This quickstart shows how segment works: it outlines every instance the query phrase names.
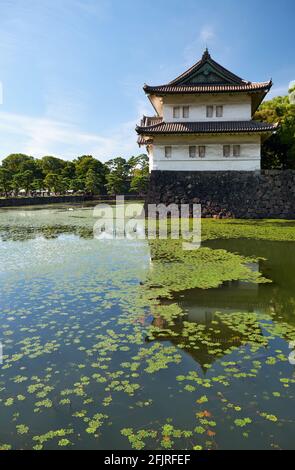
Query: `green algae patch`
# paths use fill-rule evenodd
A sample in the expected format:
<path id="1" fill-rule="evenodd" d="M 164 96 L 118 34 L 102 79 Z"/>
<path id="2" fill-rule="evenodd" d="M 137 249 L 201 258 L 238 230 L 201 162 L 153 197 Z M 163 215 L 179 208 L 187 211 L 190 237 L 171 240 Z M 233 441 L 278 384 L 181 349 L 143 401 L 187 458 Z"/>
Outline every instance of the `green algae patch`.
<path id="1" fill-rule="evenodd" d="M 187 430 L 177 429 L 168 419 L 167 423 L 161 426 L 160 429 L 141 429 L 136 431 L 132 428 L 123 428 L 121 431 L 122 436 L 127 438 L 132 448 L 136 450 L 141 450 L 146 447 L 148 442 L 149 448 L 165 450 L 171 449 L 175 448 L 176 441 L 182 438 L 191 441 L 188 447 L 192 449 L 192 441 L 193 431 Z"/>
<path id="2" fill-rule="evenodd" d="M 260 240 L 281 241 L 295 241 L 295 221 L 287 220 L 280 220 L 264 219 L 260 220 L 240 219 L 202 219 L 202 240 L 223 239 L 244 238 Z"/>
<path id="3" fill-rule="evenodd" d="M 198 250 L 188 251 L 183 250 L 181 241 L 175 240 L 157 240 L 150 243 L 151 248 L 152 266 L 148 274 L 145 284 L 145 288 L 150 290 L 150 297 L 167 298 L 171 298 L 173 293 L 196 288 L 206 289 L 219 287 L 223 282 L 239 280 L 256 283 L 266 283 L 271 281 L 262 276 L 260 272 L 253 271 L 249 265 L 259 259 L 246 257 L 223 250 L 215 250 L 208 248 L 199 248 Z"/>

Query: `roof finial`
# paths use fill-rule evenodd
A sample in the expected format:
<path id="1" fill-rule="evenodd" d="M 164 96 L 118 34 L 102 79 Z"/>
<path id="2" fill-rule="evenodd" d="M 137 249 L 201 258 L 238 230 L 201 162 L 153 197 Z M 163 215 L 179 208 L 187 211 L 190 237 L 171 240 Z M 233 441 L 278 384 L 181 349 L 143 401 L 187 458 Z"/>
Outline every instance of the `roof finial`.
<path id="1" fill-rule="evenodd" d="M 211 57 L 208 50 L 208 49 L 207 45 L 206 48 L 203 54 L 202 59 L 203 61 L 209 59 Z"/>

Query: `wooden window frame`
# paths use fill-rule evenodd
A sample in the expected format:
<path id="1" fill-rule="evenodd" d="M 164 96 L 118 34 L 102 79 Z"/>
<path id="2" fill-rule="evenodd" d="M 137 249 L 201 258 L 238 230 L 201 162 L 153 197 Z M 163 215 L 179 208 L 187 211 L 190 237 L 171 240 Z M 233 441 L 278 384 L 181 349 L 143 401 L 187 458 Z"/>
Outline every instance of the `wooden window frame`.
<path id="1" fill-rule="evenodd" d="M 165 158 L 167 159 L 171 159 L 172 157 L 172 146 L 165 146 L 164 148 Z"/>
<path id="2" fill-rule="evenodd" d="M 202 145 L 198 146 L 198 154 L 199 158 L 205 158 L 206 156 L 206 147 L 205 145 Z"/>
<path id="3" fill-rule="evenodd" d="M 238 158 L 241 156 L 241 145 L 239 144 L 234 144 L 233 147 L 233 157 Z"/>
<path id="4" fill-rule="evenodd" d="M 223 157 L 225 158 L 229 158 L 231 155 L 231 146 L 228 144 L 224 144 L 223 147 Z M 227 149 L 227 153 L 226 151 Z"/>
<path id="5" fill-rule="evenodd" d="M 216 105 L 216 112 L 215 114 L 217 118 L 219 118 L 223 117 L 223 105 Z M 219 115 L 218 110 L 220 110 L 220 114 Z"/>
<path id="6" fill-rule="evenodd" d="M 194 159 L 192 158 L 197 158 L 197 146 L 195 145 L 191 145 L 193 146 L 189 146 L 189 158 Z"/>
<path id="7" fill-rule="evenodd" d="M 214 116 L 214 106 L 212 105 L 207 105 L 206 108 L 206 117 L 209 118 L 213 118 Z M 210 113 L 209 111 L 210 109 Z"/>
<path id="8" fill-rule="evenodd" d="M 182 109 L 182 117 L 186 119 L 189 118 L 190 111 L 190 107 L 188 106 L 183 106 Z M 188 115 L 185 115 L 186 114 Z"/>
<path id="9" fill-rule="evenodd" d="M 179 119 L 180 117 L 181 110 L 180 106 L 174 106 L 173 109 L 173 118 L 175 119 Z"/>

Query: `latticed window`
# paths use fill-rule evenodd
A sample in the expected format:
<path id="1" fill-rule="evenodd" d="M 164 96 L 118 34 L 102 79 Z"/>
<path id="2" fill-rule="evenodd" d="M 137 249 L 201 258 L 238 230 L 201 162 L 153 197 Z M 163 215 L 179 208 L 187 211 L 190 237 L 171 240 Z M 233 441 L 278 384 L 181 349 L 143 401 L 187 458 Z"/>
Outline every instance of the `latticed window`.
<path id="1" fill-rule="evenodd" d="M 208 105 L 206 108 L 206 114 L 207 118 L 211 118 L 213 117 L 213 113 L 214 109 L 213 105 Z"/>
<path id="2" fill-rule="evenodd" d="M 183 118 L 189 118 L 189 106 L 183 106 Z"/>
<path id="3" fill-rule="evenodd" d="M 170 158 L 172 157 L 172 147 L 170 146 L 166 146 L 165 149 L 165 158 L 169 159 Z"/>
<path id="4" fill-rule="evenodd" d="M 199 146 L 198 148 L 199 158 L 204 158 L 206 154 L 206 147 L 204 146 Z"/>
<path id="5" fill-rule="evenodd" d="M 197 154 L 197 151 L 196 146 L 189 146 L 189 157 L 192 158 L 196 158 Z"/>
<path id="6" fill-rule="evenodd" d="M 216 117 L 223 117 L 223 107 L 222 105 L 218 105 L 217 107 L 216 105 Z"/>
<path id="7" fill-rule="evenodd" d="M 226 158 L 230 157 L 230 145 L 224 145 L 223 148 L 223 157 L 227 157 Z"/>
<path id="8" fill-rule="evenodd" d="M 241 149 L 240 145 L 233 145 L 233 156 L 235 157 L 239 157 L 241 153 Z"/>
<path id="9" fill-rule="evenodd" d="M 173 118 L 177 118 L 176 119 L 180 118 L 180 108 L 178 105 L 177 107 L 173 107 Z"/>

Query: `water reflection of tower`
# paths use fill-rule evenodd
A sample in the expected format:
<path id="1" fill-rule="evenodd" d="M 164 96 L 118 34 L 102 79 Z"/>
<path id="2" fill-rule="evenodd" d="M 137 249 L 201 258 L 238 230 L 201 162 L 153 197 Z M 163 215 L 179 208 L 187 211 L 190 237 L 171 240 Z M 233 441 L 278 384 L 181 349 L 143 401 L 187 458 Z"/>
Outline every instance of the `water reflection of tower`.
<path id="1" fill-rule="evenodd" d="M 152 325 L 156 328 L 153 332 L 153 340 L 162 341 L 169 341 L 177 347 L 181 344 L 181 349 L 187 353 L 206 371 L 206 365 L 213 363 L 217 358 L 227 354 L 230 348 L 238 348 L 247 343 L 249 337 L 238 332 L 222 321 L 222 314 L 226 315 L 244 311 L 246 314 L 259 311 L 259 288 L 257 284 L 240 281 L 230 281 L 224 283 L 221 287 L 213 289 L 192 289 L 176 293 L 171 300 L 162 302 L 158 307 L 154 307 Z M 174 303 L 180 307 L 182 314 L 174 318 L 172 323 L 166 320 L 161 308 Z M 203 343 L 201 339 L 196 339 L 195 332 L 198 327 L 206 339 Z M 262 332 L 256 323 L 253 328 L 259 336 L 263 337 Z M 259 264 L 254 262 L 251 270 L 259 270 Z M 155 262 L 153 268 L 156 269 L 157 264 Z M 213 343 L 215 347 L 211 348 Z"/>

